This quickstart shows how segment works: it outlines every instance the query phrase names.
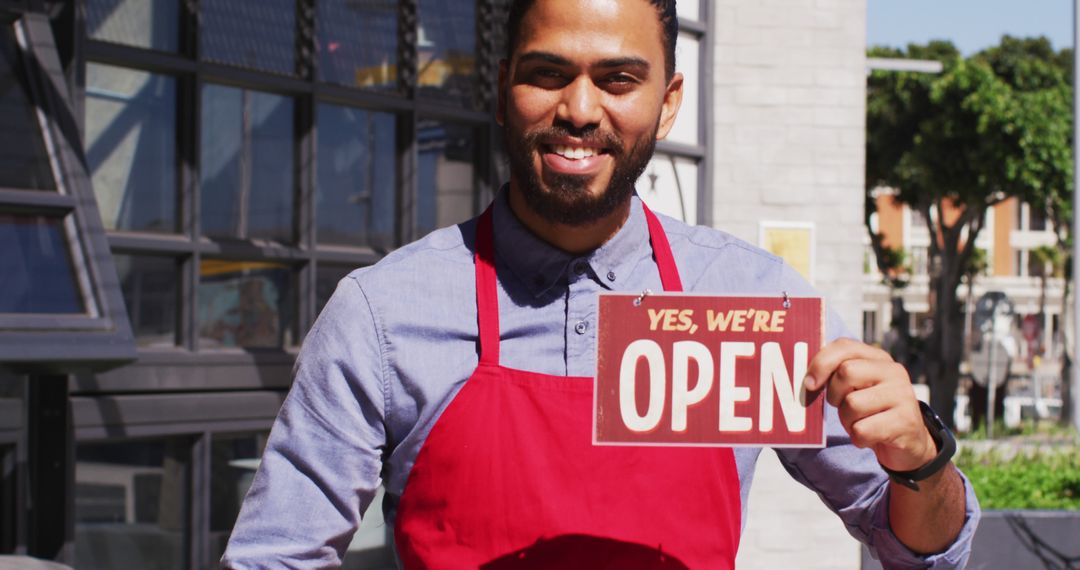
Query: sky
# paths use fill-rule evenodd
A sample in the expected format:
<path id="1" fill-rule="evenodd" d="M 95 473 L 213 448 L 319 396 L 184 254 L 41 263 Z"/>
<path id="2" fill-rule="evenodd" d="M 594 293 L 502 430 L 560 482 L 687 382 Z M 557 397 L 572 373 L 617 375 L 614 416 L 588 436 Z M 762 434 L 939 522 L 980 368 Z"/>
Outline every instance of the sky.
<path id="1" fill-rule="evenodd" d="M 932 39 L 950 39 L 965 56 L 998 43 L 1002 35 L 1007 34 L 1020 37 L 1047 36 L 1056 50 L 1073 46 L 1073 0 L 867 0 L 868 24 L 868 45 L 902 47 L 910 43 L 925 43 Z"/>

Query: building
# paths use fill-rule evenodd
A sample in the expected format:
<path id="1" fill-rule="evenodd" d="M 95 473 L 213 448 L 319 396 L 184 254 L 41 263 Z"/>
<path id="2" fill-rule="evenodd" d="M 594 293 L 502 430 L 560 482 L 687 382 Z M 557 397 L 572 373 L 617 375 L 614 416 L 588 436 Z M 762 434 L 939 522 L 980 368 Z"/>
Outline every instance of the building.
<path id="1" fill-rule="evenodd" d="M 506 0 L 0 0 L 0 123 L 0 246 L 4 247 L 0 302 L 0 550 L 65 561 L 79 568 L 215 568 L 279 405 L 286 394 L 297 348 L 340 277 L 403 244 L 480 211 L 507 175 L 492 114 Z M 639 183 L 639 192 L 655 209 L 688 221 L 720 227 L 785 255 L 819 287 L 852 327 L 861 311 L 861 233 L 865 59 L 865 0 L 681 0 L 678 62 L 688 86 L 679 120 Z M 386 530 L 375 508 L 350 548 L 348 568 L 391 567 Z M 827 552 L 831 543 L 821 536 L 813 546 Z"/>
<path id="2" fill-rule="evenodd" d="M 994 205 L 988 212 L 985 226 L 976 240 L 975 246 L 985 252 L 986 270 L 976 277 L 970 292 L 973 301 L 988 291 L 1002 291 L 1015 305 L 1017 335 L 1025 337 L 1019 344 L 1021 369 L 1029 367 L 1038 355 L 1043 360 L 1059 356 L 1062 306 L 1063 280 L 1051 266 L 1043 267 L 1032 251 L 1040 247 L 1058 247 L 1056 234 L 1045 213 L 1014 197 Z M 875 231 L 882 233 L 884 245 L 905 251 L 910 284 L 895 293 L 901 297 L 909 319 L 906 325 L 914 334 L 924 330 L 929 309 L 928 249 L 931 237 L 925 220 L 920 213 L 894 201 L 892 192 L 882 189 L 876 193 L 876 213 L 870 217 Z M 864 341 L 881 342 L 892 321 L 892 291 L 883 283 L 867 238 L 863 305 Z M 967 300 L 969 291 L 967 285 L 961 285 L 961 300 Z M 1035 321 L 1041 309 L 1047 316 L 1036 328 Z"/>

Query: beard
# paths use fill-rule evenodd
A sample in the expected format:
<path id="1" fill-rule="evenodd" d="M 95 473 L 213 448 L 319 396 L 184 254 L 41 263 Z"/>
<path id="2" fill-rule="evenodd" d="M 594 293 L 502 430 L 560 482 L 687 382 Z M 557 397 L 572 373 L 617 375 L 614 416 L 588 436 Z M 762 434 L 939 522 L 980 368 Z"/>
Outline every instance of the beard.
<path id="1" fill-rule="evenodd" d="M 512 132 L 508 126 L 504 127 L 504 137 L 511 170 L 511 176 L 530 210 L 549 223 L 578 227 L 588 225 L 612 214 L 627 202 L 634 193 L 635 185 L 653 155 L 659 125 L 658 121 L 651 134 L 634 143 L 629 150 L 614 133 L 593 128 L 583 131 L 560 126 L 546 127 L 520 133 Z M 541 140 L 571 136 L 579 138 L 586 144 L 604 147 L 614 160 L 614 168 L 606 190 L 595 196 L 590 193 L 588 187 L 596 175 L 549 174 L 543 177 L 534 166 L 534 157 L 540 150 Z"/>

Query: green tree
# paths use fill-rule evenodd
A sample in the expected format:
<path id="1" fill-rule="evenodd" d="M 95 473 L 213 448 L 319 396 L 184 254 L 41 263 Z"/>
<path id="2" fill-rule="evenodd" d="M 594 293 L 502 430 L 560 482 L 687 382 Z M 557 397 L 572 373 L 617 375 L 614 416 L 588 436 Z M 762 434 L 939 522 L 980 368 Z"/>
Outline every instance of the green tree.
<path id="1" fill-rule="evenodd" d="M 941 75 L 876 71 L 868 78 L 867 192 L 882 185 L 897 189 L 896 199 L 923 214 L 930 232 L 929 265 L 932 326 L 925 359 L 933 406 L 951 423 L 963 349 L 963 322 L 957 290 L 971 263 L 977 237 L 985 225 L 988 208 L 1011 197 L 1044 205 L 1050 196 L 1071 190 L 1071 88 L 1059 65 L 1064 56 L 1054 53 L 1046 41 L 1004 38 L 999 46 L 963 60 L 952 45 L 941 41 L 902 50 L 871 50 L 872 57 L 938 58 L 945 66 Z"/>

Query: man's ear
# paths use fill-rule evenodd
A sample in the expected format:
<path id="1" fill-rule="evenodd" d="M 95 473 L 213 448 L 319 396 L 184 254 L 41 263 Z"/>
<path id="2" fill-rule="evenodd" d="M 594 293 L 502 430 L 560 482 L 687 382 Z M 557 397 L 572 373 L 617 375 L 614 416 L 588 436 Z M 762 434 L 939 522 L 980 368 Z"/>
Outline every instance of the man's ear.
<path id="1" fill-rule="evenodd" d="M 667 86 L 665 91 L 657 133 L 657 140 L 664 139 L 668 134 L 673 126 L 679 110 L 683 97 L 684 79 L 682 73 L 676 72 Z"/>
<path id="2" fill-rule="evenodd" d="M 504 125 L 506 113 L 506 94 L 509 78 L 509 63 L 507 59 L 502 59 L 499 64 L 498 87 L 496 117 L 496 121 L 500 126 Z"/>

